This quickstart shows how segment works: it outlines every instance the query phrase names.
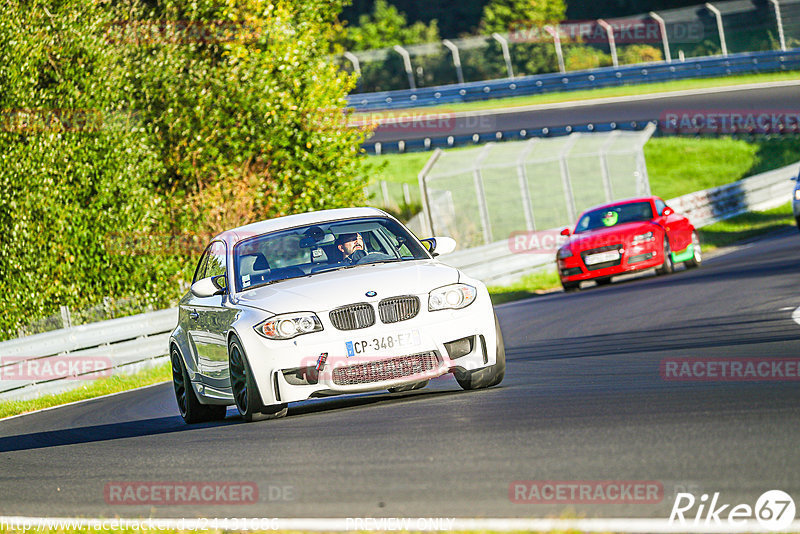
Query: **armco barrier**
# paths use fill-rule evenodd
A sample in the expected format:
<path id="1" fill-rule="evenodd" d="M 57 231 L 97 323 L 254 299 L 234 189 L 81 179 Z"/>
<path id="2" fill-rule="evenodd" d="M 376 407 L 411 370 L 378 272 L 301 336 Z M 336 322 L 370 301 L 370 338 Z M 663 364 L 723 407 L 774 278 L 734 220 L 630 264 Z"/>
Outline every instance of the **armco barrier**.
<path id="1" fill-rule="evenodd" d="M 557 92 L 705 77 L 717 77 L 738 74 L 762 73 L 800 69 L 800 48 L 784 51 L 756 52 L 707 57 L 678 61 L 630 65 L 617 68 L 610 67 L 564 73 L 556 73 L 460 84 L 447 85 L 411 90 L 404 90 L 348 95 L 349 106 L 356 111 L 395 109 L 478 101 L 499 98 Z"/>
<path id="2" fill-rule="evenodd" d="M 72 389 L 83 384 L 81 376 L 57 377 L 53 370 L 57 363 L 69 368 L 69 362 L 90 362 L 92 369 L 84 374 L 92 375 L 134 371 L 164 360 L 163 356 L 167 355 L 169 334 L 177 323 L 178 314 L 176 308 L 93 323 L 20 338 L 0 343 L 0 400 L 19 400 Z M 24 367 L 28 372 L 26 376 L 20 377 L 19 367 Z M 37 376 L 29 376 L 31 369 Z"/>
<path id="3" fill-rule="evenodd" d="M 66 355 L 77 358 L 108 359 L 109 364 L 105 370 L 116 372 L 128 372 L 166 360 L 169 333 L 177 323 L 177 308 L 144 314 L 39 334 L 0 343 L 0 378 L 8 367 L 7 359 L 45 362 Z M 799 162 L 794 164 L 719 187 L 689 194 L 667 201 L 677 212 L 686 214 L 698 228 L 752 210 L 762 210 L 779 206 L 789 201 L 794 184 L 790 179 L 798 174 L 800 167 Z M 452 253 L 440 259 L 491 285 L 500 285 L 511 282 L 523 275 L 539 269 L 552 268 L 555 253 L 537 254 L 520 254 L 511 252 L 508 241 L 504 241 Z M 51 380 L 0 380 L 0 400 L 18 400 L 73 389 L 82 383 L 72 378 Z"/>

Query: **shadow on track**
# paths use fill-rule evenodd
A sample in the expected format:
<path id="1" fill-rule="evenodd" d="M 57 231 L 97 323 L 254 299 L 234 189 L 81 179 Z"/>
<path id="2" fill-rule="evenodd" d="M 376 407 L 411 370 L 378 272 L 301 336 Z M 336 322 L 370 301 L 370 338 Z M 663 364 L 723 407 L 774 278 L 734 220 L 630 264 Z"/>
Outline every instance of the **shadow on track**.
<path id="1" fill-rule="evenodd" d="M 105 441 L 119 439 L 192 431 L 210 428 L 244 424 L 243 420 L 237 415 L 231 415 L 223 421 L 186 425 L 179 415 L 126 422 L 95 425 L 76 428 L 28 433 L 11 436 L 0 437 L 0 453 Z M 392 404 L 410 402 L 415 398 L 422 399 L 469 393 L 457 390 L 437 391 L 419 391 L 396 393 L 379 392 L 360 396 L 323 399 L 300 403 L 290 407 L 287 418 L 341 410 L 376 404 Z M 279 421 L 264 421 L 251 424 L 275 424 Z"/>

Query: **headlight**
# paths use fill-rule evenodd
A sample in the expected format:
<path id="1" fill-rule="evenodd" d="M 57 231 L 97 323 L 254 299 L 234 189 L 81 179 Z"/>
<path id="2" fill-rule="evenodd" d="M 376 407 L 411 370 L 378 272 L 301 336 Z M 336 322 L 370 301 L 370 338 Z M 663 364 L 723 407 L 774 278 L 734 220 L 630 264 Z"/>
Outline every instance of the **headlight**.
<path id="1" fill-rule="evenodd" d="M 285 314 L 272 317 L 266 320 L 254 327 L 257 333 L 269 339 L 280 340 L 290 339 L 300 335 L 324 330 L 320 320 L 315 314 L 308 312 L 300 312 L 302 313 Z"/>
<path id="2" fill-rule="evenodd" d="M 633 237 L 632 244 L 635 245 L 655 240 L 654 239 L 654 233 L 651 231 L 643 234 L 636 235 Z"/>
<path id="3" fill-rule="evenodd" d="M 460 309 L 466 307 L 474 301 L 477 295 L 477 291 L 475 287 L 465 284 L 459 283 L 441 287 L 430 292 L 429 295 L 428 310 L 433 311 L 445 309 Z"/>
<path id="4" fill-rule="evenodd" d="M 573 256 L 573 254 L 570 246 L 566 246 L 559 249 L 557 256 L 558 259 L 563 259 L 568 258 Z"/>
<path id="5" fill-rule="evenodd" d="M 794 190 L 794 199 L 796 200 L 800 200 L 800 188 Z"/>

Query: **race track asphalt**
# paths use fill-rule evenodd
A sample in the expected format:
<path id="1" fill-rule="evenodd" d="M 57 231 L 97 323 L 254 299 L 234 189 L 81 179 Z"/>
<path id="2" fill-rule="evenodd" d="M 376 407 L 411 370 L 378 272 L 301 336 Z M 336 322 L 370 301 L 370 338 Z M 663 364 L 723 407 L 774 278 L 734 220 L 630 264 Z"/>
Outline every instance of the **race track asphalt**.
<path id="1" fill-rule="evenodd" d="M 586 101 L 579 105 L 555 104 L 544 109 L 514 110 L 501 110 L 481 115 L 461 116 L 444 112 L 440 119 L 429 121 L 419 118 L 428 112 L 423 108 L 385 113 L 398 120 L 377 127 L 368 144 L 379 142 L 383 143 L 434 137 L 460 136 L 501 131 L 528 130 L 571 125 L 579 125 L 615 122 L 620 123 L 635 121 L 639 123 L 663 120 L 667 113 L 678 111 L 718 111 L 725 110 L 738 112 L 791 111 L 798 112 L 798 85 L 788 85 L 745 90 L 727 89 L 715 89 L 712 93 L 684 95 L 666 95 L 640 100 L 633 98 L 623 98 L 618 101 L 606 103 Z"/>
<path id="2" fill-rule="evenodd" d="M 777 488 L 800 497 L 799 413 L 800 391 L 797 381 L 665 381 L 659 370 L 667 358 L 797 358 L 800 351 L 800 326 L 790 318 L 800 303 L 800 233 L 790 228 L 708 261 L 700 268 L 661 277 L 649 276 L 570 294 L 554 293 L 497 307 L 509 354 L 506 379 L 498 388 L 464 393 L 450 376 L 434 381 L 428 388 L 405 394 L 377 393 L 353 398 L 318 400 L 291 406 L 285 419 L 246 424 L 231 412 L 224 422 L 186 427 L 178 415 L 170 383 L 0 422 L 0 515 L 124 517 L 372 517 L 376 516 L 495 517 L 668 517 L 676 491 L 720 492 L 722 502 L 753 504 L 764 491 Z M 259 497 L 256 503 L 164 506 L 108 504 L 103 493 L 107 485 L 128 481 L 167 483 L 179 481 L 227 481 L 256 483 Z M 652 481 L 664 488 L 655 503 L 514 503 L 508 489 L 516 481 Z"/>

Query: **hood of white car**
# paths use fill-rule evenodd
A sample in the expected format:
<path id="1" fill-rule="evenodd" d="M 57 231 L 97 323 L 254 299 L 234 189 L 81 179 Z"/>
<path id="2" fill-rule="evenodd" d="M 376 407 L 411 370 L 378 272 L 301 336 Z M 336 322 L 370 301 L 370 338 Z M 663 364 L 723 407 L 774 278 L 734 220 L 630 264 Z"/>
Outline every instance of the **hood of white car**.
<path id="1" fill-rule="evenodd" d="M 283 281 L 245 291 L 238 294 L 236 300 L 238 304 L 256 308 L 276 314 L 303 311 L 325 312 L 340 306 L 360 302 L 376 302 L 384 298 L 401 295 L 420 295 L 442 286 L 458 282 L 460 271 L 433 260 L 390 263 L 378 263 L 331 271 Z M 373 297 L 366 296 L 366 292 L 376 292 Z"/>

